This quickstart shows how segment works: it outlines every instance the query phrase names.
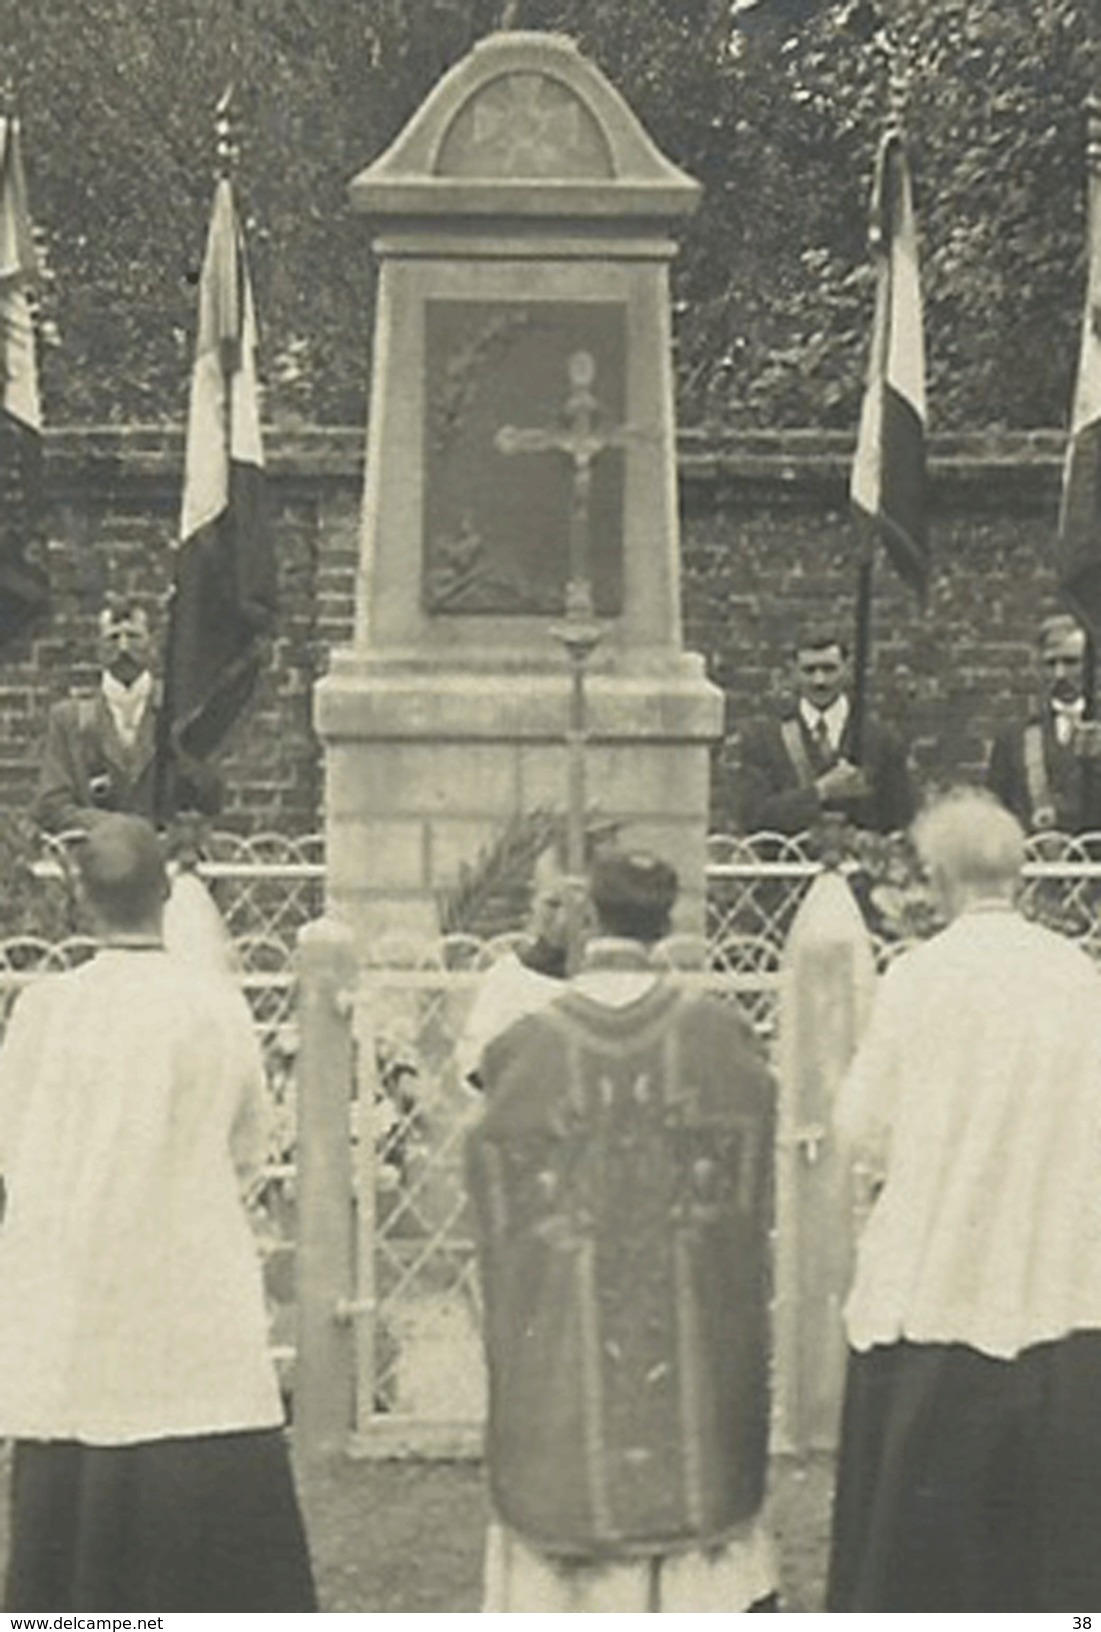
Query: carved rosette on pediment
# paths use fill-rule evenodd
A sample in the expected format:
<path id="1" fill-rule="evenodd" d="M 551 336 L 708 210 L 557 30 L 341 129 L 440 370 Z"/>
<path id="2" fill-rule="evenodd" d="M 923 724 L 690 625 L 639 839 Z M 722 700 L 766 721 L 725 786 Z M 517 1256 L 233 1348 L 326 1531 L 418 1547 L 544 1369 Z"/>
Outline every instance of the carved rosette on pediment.
<path id="1" fill-rule="evenodd" d="M 571 88 L 545 73 L 520 71 L 503 74 L 485 85 L 459 110 L 441 142 L 434 172 L 439 175 L 514 178 L 610 178 L 613 174 L 610 149 L 598 122 Z"/>
<path id="2" fill-rule="evenodd" d="M 660 153 L 622 97 L 567 37 L 519 30 L 489 36 L 445 76 L 389 149 L 351 182 L 352 204 L 379 219 L 416 216 L 477 215 L 614 219 L 624 214 L 657 221 L 692 212 L 699 200 L 699 185 Z M 550 185 L 532 189 L 532 180 Z"/>

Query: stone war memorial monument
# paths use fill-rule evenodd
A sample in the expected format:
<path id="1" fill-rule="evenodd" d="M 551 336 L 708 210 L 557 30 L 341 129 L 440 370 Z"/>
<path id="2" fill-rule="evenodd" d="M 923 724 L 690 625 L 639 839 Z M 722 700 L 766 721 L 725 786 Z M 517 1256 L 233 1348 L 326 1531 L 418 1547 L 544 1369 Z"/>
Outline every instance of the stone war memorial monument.
<path id="1" fill-rule="evenodd" d="M 468 1105 L 457 1076 L 454 1044 L 472 987 L 421 955 L 440 930 L 440 899 L 518 817 L 578 809 L 578 743 L 583 741 L 585 801 L 621 825 L 623 843 L 657 850 L 681 875 L 680 931 L 702 933 L 711 746 L 722 732 L 722 695 L 683 646 L 668 272 L 676 223 L 696 206 L 700 188 L 659 153 L 621 97 L 568 40 L 547 34 L 501 33 L 488 38 L 444 77 L 390 148 L 351 183 L 352 199 L 371 219 L 380 267 L 354 642 L 338 652 L 314 699 L 326 766 L 327 918 L 304 933 L 300 1063 L 298 1428 L 303 1445 L 342 1446 L 351 1420 L 365 1454 L 464 1454 L 479 1447 L 485 1377 L 459 1153 Z M 777 1423 L 782 1444 L 821 1448 L 834 1443 L 843 1353 L 837 1289 L 848 1273 L 847 1238 L 835 1229 L 845 1182 L 832 1149 L 820 1153 L 830 1100 L 859 1028 L 854 978 L 873 979 L 865 933 L 842 881 L 828 876 L 810 894 L 785 980 L 777 1330 L 782 1349 Z M 411 1062 L 396 1131 L 349 1143 L 349 1081 L 375 1110 L 388 1107 L 385 1059 Z M 601 632 L 588 657 L 580 731 L 575 647 L 587 629 Z"/>
<path id="2" fill-rule="evenodd" d="M 438 898 L 516 816 L 566 808 L 570 674 L 560 635 L 568 581 L 586 578 L 600 634 L 587 674 L 587 803 L 622 824 L 625 843 L 654 848 L 677 866 L 684 891 L 678 928 L 701 931 L 710 747 L 722 731 L 721 693 L 706 680 L 700 657 L 683 651 L 668 274 L 675 222 L 696 207 L 699 186 L 659 153 L 621 96 L 566 38 L 520 32 L 491 35 L 445 76 L 388 150 L 351 182 L 352 203 L 370 219 L 379 277 L 354 643 L 336 653 L 314 703 L 325 759 L 329 907 L 352 928 L 361 949 L 384 932 L 435 933 Z"/>

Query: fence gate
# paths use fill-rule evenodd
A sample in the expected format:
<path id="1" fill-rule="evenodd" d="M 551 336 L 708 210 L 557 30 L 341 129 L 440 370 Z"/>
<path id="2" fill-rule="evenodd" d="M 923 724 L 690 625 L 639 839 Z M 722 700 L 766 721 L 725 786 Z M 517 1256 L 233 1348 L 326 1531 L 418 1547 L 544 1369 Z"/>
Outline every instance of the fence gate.
<path id="1" fill-rule="evenodd" d="M 485 1396 L 478 1279 L 462 1170 L 464 1134 L 480 1110 L 479 1097 L 462 1083 L 455 1053 L 475 987 L 500 947 L 456 936 L 424 948 L 376 947 L 371 966 L 342 988 L 328 947 L 322 975 L 329 981 L 327 999 L 303 976 L 300 1095 L 312 1099 L 312 1112 L 305 1108 L 299 1166 L 301 1342 L 295 1412 L 298 1440 L 317 1440 L 316 1450 L 334 1450 L 341 1420 L 352 1425 L 351 1451 L 359 1455 L 460 1457 L 480 1455 Z M 718 966 L 683 978 L 702 981 L 742 1004 L 762 1031 L 770 1028 L 778 984 L 778 956 L 757 937 L 709 953 Z M 698 968 L 708 954 L 706 942 L 686 939 L 669 944 L 671 959 Z M 332 1150 L 327 1161 L 309 1146 L 319 1140 Z"/>
<path id="2" fill-rule="evenodd" d="M 384 956 L 360 977 L 355 1010 L 356 1100 L 353 1126 L 356 1284 L 355 1439 L 366 1454 L 478 1455 L 485 1400 L 478 1285 L 462 1169 L 464 1134 L 479 1109 L 478 1096 L 461 1081 L 455 1053 L 480 972 L 478 943 L 455 939 L 426 949 L 412 962 Z"/>
<path id="3" fill-rule="evenodd" d="M 463 1139 L 478 1102 L 461 1081 L 455 1050 L 480 973 L 505 945 L 456 936 L 436 943 L 378 945 L 357 975 L 349 932 L 323 919 L 304 930 L 300 949 L 297 1167 L 299 1347 L 295 1387 L 296 1442 L 303 1456 L 349 1448 L 363 1455 L 463 1456 L 479 1452 L 485 1397 L 477 1278 L 462 1176 Z M 779 1064 L 776 1024 L 784 947 L 796 912 L 820 868 L 795 842 L 770 836 L 763 842 L 715 840 L 708 872 L 708 941 L 670 943 L 670 955 L 743 1008 Z M 827 1173 L 804 1126 L 805 1107 L 782 1100 L 779 1108 L 776 1351 L 777 1448 L 801 1450 L 790 1402 L 805 1390 L 799 1265 L 792 1262 L 792 1244 Z M 1097 956 L 1101 862 L 1066 840 L 1057 857 L 1037 848 L 1026 866 L 1024 909 L 1073 934 Z M 891 936 L 875 947 L 880 964 L 903 944 Z"/>

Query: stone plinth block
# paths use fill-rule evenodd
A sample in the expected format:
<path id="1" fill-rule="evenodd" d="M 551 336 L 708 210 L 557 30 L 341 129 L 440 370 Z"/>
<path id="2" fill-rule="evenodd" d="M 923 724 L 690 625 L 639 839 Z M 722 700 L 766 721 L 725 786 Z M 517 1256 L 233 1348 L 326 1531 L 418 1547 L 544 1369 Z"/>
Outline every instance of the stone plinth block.
<path id="1" fill-rule="evenodd" d="M 436 901 L 519 814 L 566 810 L 567 752 L 563 744 L 568 708 L 567 676 L 441 674 L 436 668 L 385 675 L 343 664 L 316 692 L 316 720 L 326 746 L 330 898 L 335 911 L 379 934 L 405 928 L 411 900 Z M 682 879 L 683 899 L 677 928 L 701 931 L 709 750 L 721 727 L 722 697 L 687 658 L 678 674 L 639 677 L 598 674 L 589 683 L 590 738 L 586 753 L 586 803 L 623 824 L 623 843 L 655 848 L 675 865 Z"/>

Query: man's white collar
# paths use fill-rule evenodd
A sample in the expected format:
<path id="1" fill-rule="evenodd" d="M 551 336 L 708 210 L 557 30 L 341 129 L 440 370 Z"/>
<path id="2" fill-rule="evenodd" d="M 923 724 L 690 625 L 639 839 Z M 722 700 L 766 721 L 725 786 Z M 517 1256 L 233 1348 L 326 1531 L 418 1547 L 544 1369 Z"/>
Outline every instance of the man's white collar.
<path id="1" fill-rule="evenodd" d="M 134 747 L 140 724 L 153 689 L 153 678 L 150 671 L 145 670 L 135 680 L 132 685 L 126 686 L 108 671 L 104 671 L 102 678 L 102 691 L 116 728 L 123 743 L 128 747 Z"/>
<path id="2" fill-rule="evenodd" d="M 102 676 L 102 688 L 105 696 L 112 705 L 120 704 L 124 707 L 136 708 L 147 701 L 153 686 L 153 678 L 150 670 L 143 670 L 131 685 L 127 686 L 109 671 L 105 670 Z"/>
<path id="3" fill-rule="evenodd" d="M 824 720 L 832 749 L 837 748 L 849 717 L 850 708 L 848 696 L 844 693 L 840 693 L 826 710 L 820 710 L 806 698 L 801 698 L 799 705 L 801 717 L 809 730 L 815 734 L 820 720 Z"/>

